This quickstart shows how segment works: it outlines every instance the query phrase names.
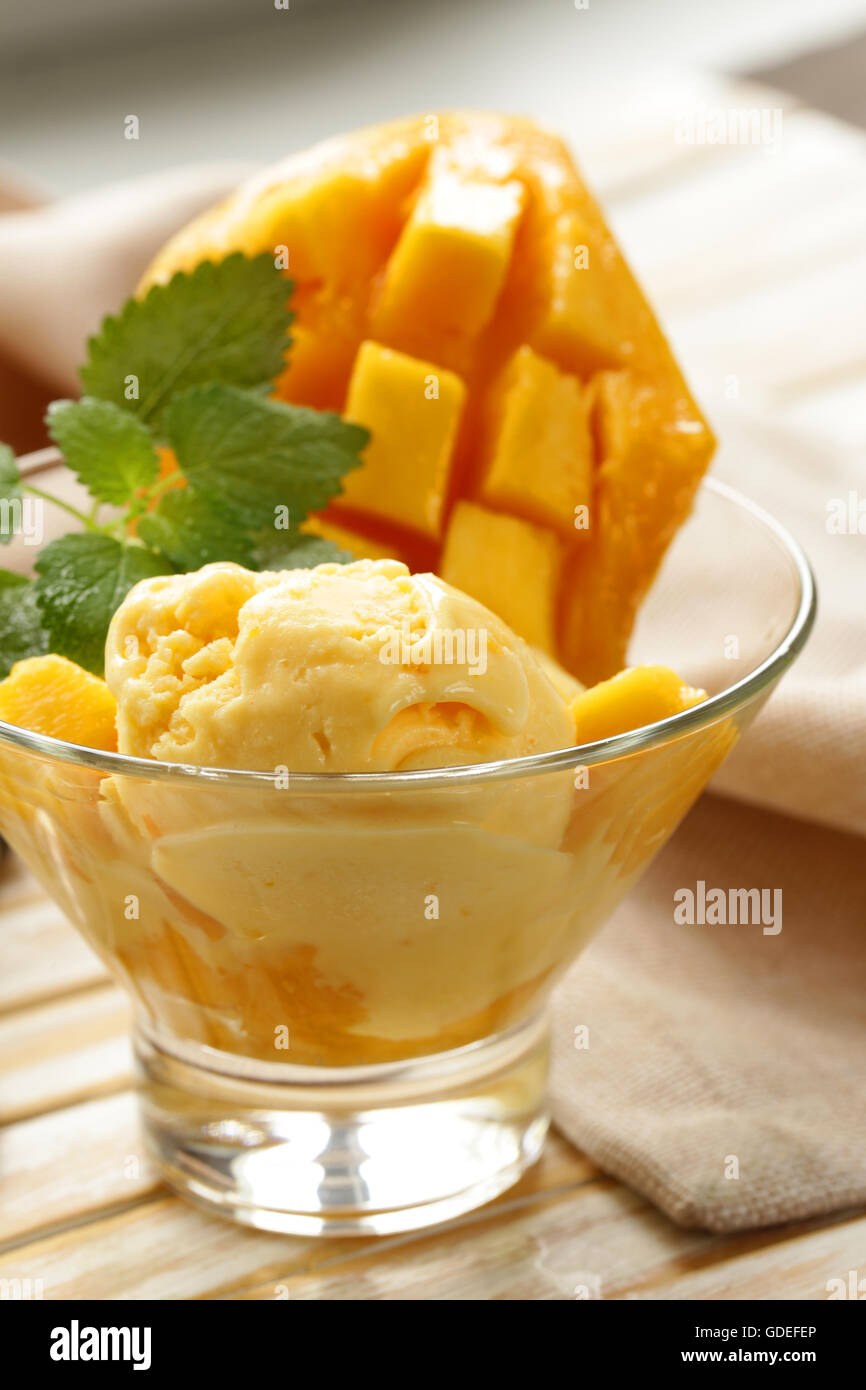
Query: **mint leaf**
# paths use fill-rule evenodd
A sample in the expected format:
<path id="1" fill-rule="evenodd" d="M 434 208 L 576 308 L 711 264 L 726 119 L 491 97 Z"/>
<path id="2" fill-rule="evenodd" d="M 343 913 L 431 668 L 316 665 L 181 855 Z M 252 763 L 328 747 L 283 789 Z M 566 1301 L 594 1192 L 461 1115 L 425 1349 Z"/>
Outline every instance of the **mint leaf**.
<path id="1" fill-rule="evenodd" d="M 166 573 L 168 567 L 162 559 L 140 545 L 125 544 L 108 536 L 91 533 L 73 533 L 52 541 L 37 558 L 36 597 L 43 626 L 47 632 L 51 650 L 72 660 L 96 674 L 103 674 L 105 640 L 111 617 L 130 589 L 141 579 Z"/>
<path id="2" fill-rule="evenodd" d="M 21 575 L 0 569 L 0 677 L 4 678 L 16 662 L 31 656 L 42 655 L 48 651 L 48 637 L 41 624 L 40 613 L 36 602 L 35 585 Z"/>
<path id="3" fill-rule="evenodd" d="M 8 445 L 0 443 L 0 544 L 7 544 L 12 540 L 15 533 L 15 514 L 17 509 L 13 504 L 21 501 L 22 495 L 20 484 L 20 475 L 14 452 Z"/>
<path id="4" fill-rule="evenodd" d="M 215 381 L 251 388 L 267 386 L 280 372 L 290 340 L 288 328 L 293 316 L 287 307 L 293 286 L 276 267 L 269 253 L 250 258 L 238 252 L 217 263 L 204 261 L 189 273 L 178 273 L 165 285 L 154 285 L 141 300 L 128 300 L 117 316 L 105 318 L 99 333 L 88 342 L 89 359 L 80 372 L 86 394 L 114 403 L 158 428 L 170 397 L 194 384 Z"/>
<path id="5" fill-rule="evenodd" d="M 137 490 L 151 485 L 157 479 L 159 468 L 158 459 L 147 427 L 138 419 L 111 402 L 86 396 L 79 401 L 60 400 L 50 403 L 45 421 L 51 437 L 60 449 L 68 466 L 95 499 L 118 506 L 126 504 Z"/>
<path id="6" fill-rule="evenodd" d="M 214 510 L 189 485 L 164 493 L 155 511 L 142 517 L 138 523 L 138 535 L 146 544 L 166 557 L 173 566 L 183 571 L 195 570 L 208 563 L 219 561 L 233 561 L 249 568 L 254 566 L 254 545 L 250 535 Z"/>
<path id="7" fill-rule="evenodd" d="M 342 491 L 341 476 L 361 464 L 360 453 L 370 437 L 364 428 L 344 422 L 339 416 L 268 400 L 219 383 L 195 387 L 174 398 L 165 414 L 164 427 L 182 470 L 201 497 L 235 524 L 251 531 L 272 530 L 288 509 L 289 526 L 296 528 L 309 512 L 318 511 Z"/>
<path id="8" fill-rule="evenodd" d="M 284 533 L 284 541 L 275 543 L 269 538 L 267 542 L 256 549 L 256 566 L 262 570 L 284 570 L 300 568 L 311 568 L 323 563 L 334 562 L 343 564 L 353 562 L 355 556 L 339 547 L 332 541 L 314 535 L 301 532 Z"/>

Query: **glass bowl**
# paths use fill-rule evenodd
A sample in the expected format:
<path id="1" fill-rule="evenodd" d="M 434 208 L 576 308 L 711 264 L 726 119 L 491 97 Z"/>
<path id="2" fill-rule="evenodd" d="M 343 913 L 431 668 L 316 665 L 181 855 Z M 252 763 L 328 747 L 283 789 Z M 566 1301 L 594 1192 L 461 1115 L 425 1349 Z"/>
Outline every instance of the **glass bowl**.
<path id="1" fill-rule="evenodd" d="M 547 1125 L 547 999 L 555 984 L 673 831 L 806 641 L 816 607 L 812 577 L 800 548 L 771 517 L 726 487 L 706 483 L 649 596 L 635 638 L 633 658 L 667 663 L 711 695 L 705 703 L 650 726 L 599 742 L 509 762 L 390 774 L 302 775 L 187 767 L 97 752 L 0 723 L 0 830 L 133 997 L 141 1106 L 147 1144 L 169 1185 L 201 1205 L 254 1227 L 303 1234 L 393 1233 L 445 1220 L 488 1200 L 513 1183 L 540 1153 Z"/>

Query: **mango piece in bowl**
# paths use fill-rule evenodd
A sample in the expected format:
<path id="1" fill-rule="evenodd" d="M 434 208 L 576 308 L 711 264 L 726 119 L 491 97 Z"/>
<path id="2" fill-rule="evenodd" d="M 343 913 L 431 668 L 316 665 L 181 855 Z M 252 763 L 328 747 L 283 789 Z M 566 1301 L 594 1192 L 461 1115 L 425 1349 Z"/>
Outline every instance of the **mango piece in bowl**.
<path id="1" fill-rule="evenodd" d="M 609 680 L 600 682 L 577 695 L 571 704 L 576 726 L 576 743 L 581 744 L 595 742 L 654 723 L 693 706 L 706 698 L 706 693 L 687 684 L 669 668 L 662 666 L 641 666 L 625 669 Z"/>
<path id="2" fill-rule="evenodd" d="M 0 719 L 31 731 L 102 751 L 117 751 L 116 702 L 104 681 L 62 656 L 48 654 L 22 660 L 13 666 L 8 676 L 0 682 Z"/>
<path id="3" fill-rule="evenodd" d="M 414 570 L 433 570 L 490 606 L 530 643 L 542 647 L 584 683 L 601 681 L 623 668 L 634 617 L 711 457 L 715 443 L 648 305 L 562 141 L 526 119 L 478 112 L 453 112 L 412 117 L 331 140 L 256 176 L 169 241 L 148 272 L 142 288 L 235 251 L 278 254 L 295 284 L 293 344 L 275 393 L 283 400 L 343 412 L 372 430 L 372 443 L 331 514 L 405 558 Z"/>

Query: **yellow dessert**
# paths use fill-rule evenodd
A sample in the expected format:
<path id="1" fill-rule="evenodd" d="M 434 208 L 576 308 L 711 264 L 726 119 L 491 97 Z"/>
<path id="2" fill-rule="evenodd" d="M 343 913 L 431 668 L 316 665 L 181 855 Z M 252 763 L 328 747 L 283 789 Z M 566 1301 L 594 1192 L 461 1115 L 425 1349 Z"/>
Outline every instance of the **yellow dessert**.
<path id="1" fill-rule="evenodd" d="M 432 575 L 413 575 L 397 560 L 366 561 L 276 573 L 251 573 L 234 564 L 209 565 L 196 573 L 147 580 L 137 585 L 115 614 L 106 645 L 106 683 L 116 699 L 120 750 L 134 755 L 203 766 L 306 772 L 379 772 L 522 757 L 573 743 L 573 718 L 526 646 L 493 613 Z"/>
<path id="2" fill-rule="evenodd" d="M 529 1013 L 655 848 L 659 802 L 682 814 L 707 772 L 672 758 L 668 802 L 652 779 L 647 821 L 636 793 L 665 749 L 601 769 L 588 786 L 568 770 L 475 784 L 374 790 L 304 789 L 304 773 L 390 773 L 528 757 L 674 712 L 698 694 L 662 668 L 637 669 L 585 693 L 546 651 L 535 652 L 495 614 L 433 574 L 412 574 L 396 559 L 380 559 L 276 573 L 253 573 L 229 563 L 139 583 L 118 608 L 108 636 L 105 683 L 54 657 L 21 665 L 0 686 L 0 711 L 47 728 L 36 676 L 44 677 L 54 733 L 97 738 L 120 752 L 163 763 L 262 771 L 268 778 L 251 786 L 99 773 L 47 763 L 38 776 L 9 748 L 0 757 L 0 817 L 16 843 L 91 942 L 123 975 L 151 1019 L 174 1035 L 262 1059 L 347 1066 L 445 1050 L 499 1030 Z M 62 717 L 72 690 L 82 724 Z M 630 825 L 628 854 L 617 857 L 622 823 Z M 289 1053 L 274 1052 L 287 1031 Z"/>

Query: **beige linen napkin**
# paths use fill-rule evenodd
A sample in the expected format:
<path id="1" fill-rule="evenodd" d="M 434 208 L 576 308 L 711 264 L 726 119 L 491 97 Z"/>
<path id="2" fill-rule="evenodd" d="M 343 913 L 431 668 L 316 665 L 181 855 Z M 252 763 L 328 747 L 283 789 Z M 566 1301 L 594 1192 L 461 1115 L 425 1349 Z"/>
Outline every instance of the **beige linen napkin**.
<path id="1" fill-rule="evenodd" d="M 862 461 L 797 438 L 766 419 L 740 417 L 724 421 L 725 444 L 714 471 L 780 516 L 806 547 L 818 575 L 822 615 L 808 648 L 716 779 L 717 794 L 706 796 L 556 992 L 554 1004 L 553 1109 L 559 1128 L 604 1168 L 645 1194 L 676 1220 L 724 1232 L 828 1211 L 866 1200 L 866 871 L 866 728 L 866 536 L 832 536 L 825 527 L 828 501 L 866 487 Z M 58 205 L 0 215 L 0 353 L 70 390 L 86 332 L 132 288 L 145 263 L 170 230 L 231 185 L 237 173 L 218 169 L 176 174 Z M 772 936 L 755 927 L 677 926 L 673 919 L 674 891 L 702 879 L 710 886 L 771 888 L 782 891 L 782 931 Z M 655 656 L 688 670 L 688 651 L 668 650 Z M 575 1048 L 575 1030 L 586 1027 L 589 1047 Z M 722 572 L 701 576 L 704 583 L 725 585 Z M 33 554 L 20 552 L 16 563 L 27 566 Z"/>
<path id="2" fill-rule="evenodd" d="M 820 597 L 819 618 L 810 643 L 712 784 L 719 794 L 706 795 L 558 989 L 554 1004 L 553 1111 L 559 1128 L 600 1166 L 642 1192 L 679 1223 L 727 1232 L 825 1213 L 866 1201 L 866 838 L 866 718 L 866 535 L 835 535 L 827 530 L 828 503 L 853 489 L 866 497 L 863 461 L 753 418 L 729 419 L 714 472 L 775 512 L 803 544 L 815 569 Z M 782 931 L 766 935 L 760 926 L 676 924 L 674 893 L 700 881 L 713 888 L 761 887 L 781 891 Z M 704 578 L 724 586 L 723 572 Z"/>

